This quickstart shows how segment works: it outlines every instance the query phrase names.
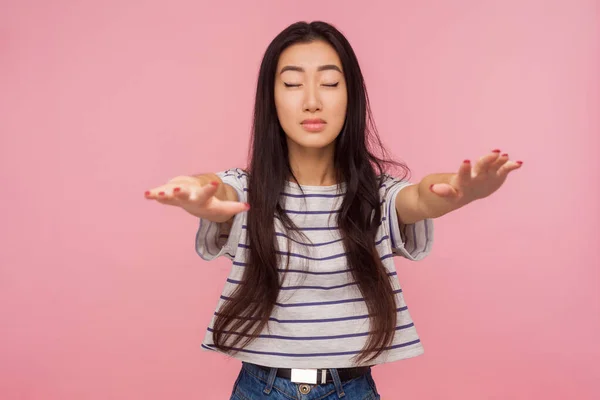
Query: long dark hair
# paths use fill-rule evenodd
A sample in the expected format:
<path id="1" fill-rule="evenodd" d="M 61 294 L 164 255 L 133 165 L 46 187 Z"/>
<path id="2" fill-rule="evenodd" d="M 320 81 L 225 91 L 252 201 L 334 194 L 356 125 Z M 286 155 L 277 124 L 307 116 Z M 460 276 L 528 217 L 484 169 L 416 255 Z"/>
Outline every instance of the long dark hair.
<path id="1" fill-rule="evenodd" d="M 346 191 L 338 218 L 338 225 L 347 257 L 347 263 L 368 307 L 371 327 L 367 342 L 356 360 L 357 364 L 375 359 L 391 344 L 396 326 L 396 302 L 388 274 L 375 247 L 376 233 L 381 222 L 380 186 L 389 165 L 399 167 L 402 172 L 401 178 L 407 177 L 409 171 L 405 164 L 390 159 L 377 133 L 371 114 L 367 92 L 357 58 L 347 39 L 333 25 L 317 21 L 310 23 L 302 22 L 294 23 L 281 32 L 268 46 L 261 64 L 257 85 L 251 146 L 249 153 L 250 165 L 248 169 L 248 201 L 251 206 L 247 216 L 247 233 L 249 241 L 243 278 L 228 301 L 224 302 L 215 319 L 213 340 L 216 347 L 223 351 L 233 354 L 253 341 L 266 326 L 279 294 L 281 276 L 279 272 L 281 257 L 287 253 L 278 249 L 275 233 L 274 215 L 280 220 L 287 231 L 298 233 L 297 228 L 279 204 L 280 195 L 287 180 L 294 177 L 289 164 L 286 136 L 278 120 L 274 98 L 275 75 L 280 54 L 288 47 L 297 43 L 307 43 L 319 40 L 329 43 L 338 53 L 345 75 L 348 102 L 345 124 L 336 140 L 334 162 L 338 182 L 346 182 Z"/>

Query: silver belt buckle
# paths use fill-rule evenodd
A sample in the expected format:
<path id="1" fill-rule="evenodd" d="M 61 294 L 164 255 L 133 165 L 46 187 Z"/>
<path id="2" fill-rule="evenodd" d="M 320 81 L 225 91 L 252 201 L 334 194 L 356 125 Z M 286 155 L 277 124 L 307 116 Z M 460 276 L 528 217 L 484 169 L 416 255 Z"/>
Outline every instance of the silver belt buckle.
<path id="1" fill-rule="evenodd" d="M 295 383 L 317 384 L 318 376 L 319 371 L 321 371 L 321 383 L 324 384 L 326 383 L 326 369 L 319 370 L 317 369 L 291 369 L 291 381 Z"/>

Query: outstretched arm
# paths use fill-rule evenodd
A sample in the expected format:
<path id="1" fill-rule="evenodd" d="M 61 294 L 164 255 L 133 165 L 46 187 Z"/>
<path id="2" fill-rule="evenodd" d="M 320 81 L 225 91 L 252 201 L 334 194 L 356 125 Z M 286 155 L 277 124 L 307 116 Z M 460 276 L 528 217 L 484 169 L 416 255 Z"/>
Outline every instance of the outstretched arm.
<path id="1" fill-rule="evenodd" d="M 407 187 L 399 192 L 396 198 L 395 204 L 398 217 L 401 223 L 410 224 L 428 218 L 436 218 L 455 210 L 475 200 L 486 197 L 498 190 L 505 181 L 509 173 L 521 167 L 522 161 L 509 161 L 508 154 L 500 154 L 500 150 L 496 150 L 480 158 L 478 162 L 472 167 L 469 160 L 464 160 L 457 173 L 439 173 L 427 175 L 417 184 Z"/>

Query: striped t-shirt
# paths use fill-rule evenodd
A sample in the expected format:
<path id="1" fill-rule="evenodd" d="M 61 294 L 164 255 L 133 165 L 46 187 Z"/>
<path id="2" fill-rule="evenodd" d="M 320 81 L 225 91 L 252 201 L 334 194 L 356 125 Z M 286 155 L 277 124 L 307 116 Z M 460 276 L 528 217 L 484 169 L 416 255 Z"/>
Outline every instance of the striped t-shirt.
<path id="1" fill-rule="evenodd" d="M 233 356 L 240 360 L 270 367 L 289 368 L 342 368 L 354 366 L 351 359 L 359 353 L 366 342 L 369 323 L 367 306 L 346 264 L 345 251 L 336 224 L 336 212 L 341 206 L 346 183 L 341 184 L 341 194 L 336 193 L 339 185 L 325 186 L 302 186 L 304 195 L 297 184 L 288 181 L 280 199 L 282 207 L 299 229 L 311 240 L 307 244 L 290 241 L 289 266 L 268 325 L 257 339 Z M 406 306 L 393 261 L 394 255 L 417 261 L 430 253 L 433 237 L 433 221 L 428 219 L 409 225 L 399 225 L 394 200 L 397 192 L 412 183 L 387 176 L 380 189 L 382 222 L 376 237 L 376 247 L 384 265 L 388 270 L 397 300 L 397 326 L 393 344 L 369 364 L 378 364 L 416 356 L 423 353 L 423 347 Z M 196 251 L 206 261 L 222 256 L 234 261 L 217 307 L 217 311 L 242 279 L 247 251 L 247 212 L 235 215 L 229 236 L 219 235 L 219 224 L 201 218 L 196 238 Z M 247 202 L 247 174 L 238 168 L 216 173 L 222 180 L 236 189 L 240 201 Z M 287 261 L 287 240 L 280 220 L 275 218 L 276 239 L 282 252 L 283 269 Z M 204 349 L 215 350 L 212 339 L 213 315 L 202 345 Z"/>

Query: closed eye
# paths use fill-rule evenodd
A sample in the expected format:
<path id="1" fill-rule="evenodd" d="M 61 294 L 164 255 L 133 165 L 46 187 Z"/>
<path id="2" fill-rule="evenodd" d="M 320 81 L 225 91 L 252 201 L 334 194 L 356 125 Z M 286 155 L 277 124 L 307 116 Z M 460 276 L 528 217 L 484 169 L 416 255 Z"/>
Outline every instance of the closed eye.
<path id="1" fill-rule="evenodd" d="M 284 82 L 285 87 L 299 87 L 302 85 L 300 84 L 289 84 Z M 337 82 L 333 84 L 323 84 L 323 86 L 330 87 L 337 87 L 339 84 L 339 82 Z"/>

